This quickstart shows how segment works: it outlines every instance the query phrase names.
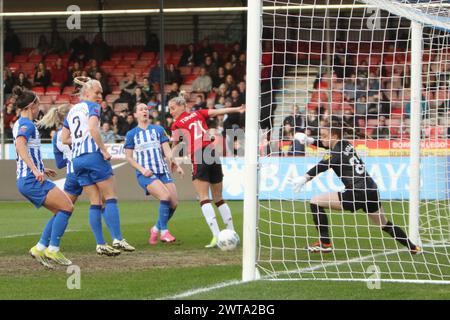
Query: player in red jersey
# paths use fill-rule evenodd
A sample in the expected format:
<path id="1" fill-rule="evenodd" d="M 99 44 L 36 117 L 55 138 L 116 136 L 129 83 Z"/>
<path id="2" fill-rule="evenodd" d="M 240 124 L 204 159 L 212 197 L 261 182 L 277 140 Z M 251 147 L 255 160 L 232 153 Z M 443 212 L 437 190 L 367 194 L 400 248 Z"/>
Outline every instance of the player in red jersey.
<path id="1" fill-rule="evenodd" d="M 180 135 L 188 144 L 188 154 L 190 155 L 193 167 L 192 177 L 193 181 L 193 185 L 199 198 L 201 209 L 206 220 L 213 235 L 213 238 L 207 248 L 216 247 L 217 241 L 217 236 L 220 231 L 217 222 L 214 209 L 209 194 L 210 189 L 213 200 L 219 211 L 225 224 L 227 229 L 234 230 L 231 211 L 227 203 L 223 200 L 222 193 L 222 186 L 223 176 L 220 158 L 216 155 L 211 138 L 208 133 L 207 119 L 221 115 L 235 113 L 245 113 L 245 106 L 230 108 L 201 110 L 192 112 L 187 112 L 185 99 L 181 97 L 177 97 L 169 100 L 169 110 L 174 119 L 171 129 L 173 134 L 174 147 L 179 141 Z"/>

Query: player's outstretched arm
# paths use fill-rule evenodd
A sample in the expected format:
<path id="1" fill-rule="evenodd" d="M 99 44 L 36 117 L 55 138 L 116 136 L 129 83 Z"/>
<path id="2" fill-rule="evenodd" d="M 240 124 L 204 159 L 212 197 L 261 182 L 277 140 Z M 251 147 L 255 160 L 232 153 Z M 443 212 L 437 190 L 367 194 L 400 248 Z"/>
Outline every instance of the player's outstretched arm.
<path id="1" fill-rule="evenodd" d="M 127 162 L 135 169 L 140 172 L 142 172 L 140 173 L 146 177 L 149 177 L 153 175 L 153 172 L 150 170 L 146 169 L 139 164 L 134 158 L 133 155 L 134 149 L 125 149 L 125 154 Z"/>
<path id="2" fill-rule="evenodd" d="M 208 113 L 209 117 L 216 117 L 220 115 L 222 115 L 234 113 L 241 113 L 241 114 L 245 112 L 245 105 L 241 105 L 240 107 L 225 108 L 219 109 L 214 109 L 208 110 Z"/>

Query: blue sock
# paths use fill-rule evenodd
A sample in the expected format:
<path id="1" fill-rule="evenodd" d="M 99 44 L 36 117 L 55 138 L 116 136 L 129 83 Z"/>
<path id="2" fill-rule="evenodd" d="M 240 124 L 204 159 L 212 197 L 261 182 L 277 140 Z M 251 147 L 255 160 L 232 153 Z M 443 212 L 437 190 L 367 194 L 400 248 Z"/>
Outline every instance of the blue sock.
<path id="1" fill-rule="evenodd" d="M 159 220 L 158 218 L 159 226 L 159 230 L 166 230 L 168 229 L 167 224 L 169 219 L 170 211 L 170 201 L 160 201 L 159 214 Z"/>
<path id="2" fill-rule="evenodd" d="M 101 217 L 102 213 L 102 209 L 100 205 L 91 205 L 89 211 L 89 222 L 96 241 L 97 245 L 104 245 L 105 241 L 103 236 L 102 223 Z"/>
<path id="3" fill-rule="evenodd" d="M 168 220 L 170 220 L 174 214 L 174 213 L 176 210 L 176 208 L 170 208 L 169 211 L 169 216 Z"/>
<path id="4" fill-rule="evenodd" d="M 53 223 L 56 216 L 54 214 L 47 223 L 42 233 L 39 243 L 46 247 L 50 246 L 49 245 L 51 236 L 52 228 Z"/>
<path id="5" fill-rule="evenodd" d="M 120 225 L 119 209 L 117 203 L 117 199 L 108 199 L 105 204 L 104 217 L 107 226 L 110 232 L 113 239 L 122 240 Z"/>
<path id="6" fill-rule="evenodd" d="M 68 224 L 69 219 L 71 215 L 71 212 L 63 211 L 62 210 L 57 212 L 54 219 L 52 226 L 50 241 L 50 245 L 55 247 L 59 247 L 61 238 L 63 236 Z"/>

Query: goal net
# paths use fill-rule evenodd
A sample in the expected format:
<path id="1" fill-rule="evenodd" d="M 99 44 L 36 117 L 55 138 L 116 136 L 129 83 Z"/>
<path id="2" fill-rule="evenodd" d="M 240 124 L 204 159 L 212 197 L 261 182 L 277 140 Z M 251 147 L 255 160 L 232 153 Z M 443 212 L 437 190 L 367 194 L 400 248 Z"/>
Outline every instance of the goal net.
<path id="1" fill-rule="evenodd" d="M 367 0 L 363 1 L 349 0 L 263 0 L 262 4 L 261 31 L 261 104 L 259 117 L 258 190 L 256 249 L 256 269 L 262 277 L 272 279 L 371 280 L 417 282 L 450 283 L 449 143 L 450 79 L 450 7 L 447 0 Z M 340 119 L 349 130 L 345 130 L 342 139 L 350 143 L 363 163 L 362 167 L 376 183 L 382 208 L 387 219 L 407 234 L 411 241 L 421 246 L 424 253 L 416 255 L 371 220 L 364 210 L 354 212 L 325 208 L 329 233 L 333 248 L 331 252 L 314 253 L 305 249 L 320 238 L 310 204 L 312 199 L 331 192 L 343 192 L 345 187 L 332 169 L 322 173 L 304 185 L 300 192 L 294 192 L 289 179 L 301 176 L 330 154 L 330 150 L 312 145 L 305 145 L 293 138 L 299 131 L 317 140 L 323 128 L 332 125 L 329 119 Z M 345 164 L 341 164 L 341 175 L 346 173 Z"/>

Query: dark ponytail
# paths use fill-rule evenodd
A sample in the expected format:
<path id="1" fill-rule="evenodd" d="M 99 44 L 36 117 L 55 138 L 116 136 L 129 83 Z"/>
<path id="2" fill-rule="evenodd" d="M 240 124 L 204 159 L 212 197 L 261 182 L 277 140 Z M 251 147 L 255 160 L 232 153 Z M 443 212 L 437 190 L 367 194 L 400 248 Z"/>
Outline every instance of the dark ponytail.
<path id="1" fill-rule="evenodd" d="M 19 109 L 23 109 L 25 108 L 36 100 L 37 98 L 36 94 L 32 91 L 23 88 L 19 86 L 15 86 L 12 91 L 13 97 L 15 100 L 15 107 Z"/>

